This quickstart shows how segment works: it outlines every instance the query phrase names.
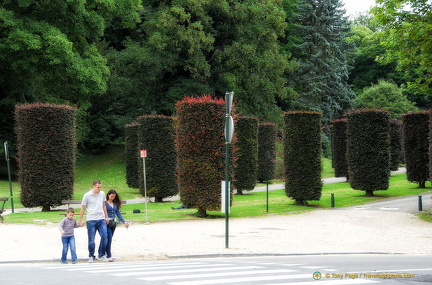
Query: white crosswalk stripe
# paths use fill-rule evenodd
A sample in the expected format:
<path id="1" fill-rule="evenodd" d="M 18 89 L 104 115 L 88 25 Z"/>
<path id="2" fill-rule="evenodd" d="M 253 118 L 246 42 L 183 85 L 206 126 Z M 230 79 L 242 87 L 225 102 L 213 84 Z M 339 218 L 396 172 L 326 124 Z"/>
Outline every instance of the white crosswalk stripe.
<path id="1" fill-rule="evenodd" d="M 350 280 L 352 279 L 348 280 L 328 280 L 322 281 L 321 279 L 318 284 L 317 281 L 315 281 L 295 282 L 284 283 L 266 284 L 267 285 L 347 285 L 366 284 L 370 284 L 380 282 L 378 281 L 369 280 L 357 279 Z"/>
<path id="2" fill-rule="evenodd" d="M 330 272 L 336 271 L 324 266 L 309 266 L 305 264 L 291 263 L 245 262 L 230 262 L 230 259 L 222 259 L 220 260 L 201 260 L 190 262 L 185 260 L 181 260 L 166 262 L 141 262 L 125 263 L 121 262 L 107 263 L 96 263 L 90 264 L 84 263 L 80 263 L 73 265 L 50 264 L 38 265 L 48 270 L 60 270 L 92 274 L 104 274 L 102 275 L 123 278 L 127 278 L 135 284 L 154 284 L 177 285 L 206 285 L 229 284 L 245 284 L 278 285 L 288 284 L 293 285 L 318 285 L 317 281 L 313 279 L 313 271 Z M 380 281 L 364 279 L 328 279 L 322 278 L 318 283 L 322 285 L 351 285 L 380 283 Z"/>
<path id="3" fill-rule="evenodd" d="M 286 273 L 287 271 L 288 270 L 280 269 L 276 269 L 274 270 L 264 270 L 242 271 L 237 271 L 229 272 L 215 273 L 214 274 L 213 269 L 211 273 L 203 274 L 191 274 L 187 275 L 167 276 L 150 277 L 142 278 L 138 278 L 141 280 L 153 281 L 160 280 L 181 279 L 204 278 L 211 278 L 227 276 L 255 275 L 260 274 L 265 274 Z"/>
<path id="4" fill-rule="evenodd" d="M 178 282 L 171 282 L 166 284 L 173 285 L 200 285 L 223 284 L 228 284 L 244 282 L 269 281 L 279 280 L 300 279 L 307 278 L 311 278 L 311 274 L 286 274 L 282 275 L 260 276 L 256 276 L 237 278 L 227 278 L 223 279 L 203 280 L 192 281 Z M 265 284 L 264 282 L 259 284 Z"/>
<path id="5" fill-rule="evenodd" d="M 208 265 L 204 266 L 204 265 L 197 268 L 191 269 L 171 270 L 172 268 L 171 266 L 170 269 L 169 273 L 172 274 L 179 274 L 192 273 L 207 272 L 212 271 L 210 272 L 221 271 L 226 271 L 228 267 L 219 267 L 211 265 Z M 163 270 L 151 271 L 142 272 L 138 275 L 152 275 L 165 274 L 167 269 L 166 266 Z M 229 270 L 241 270 L 257 268 L 257 267 L 250 266 L 246 266 L 242 267 L 240 266 L 238 267 L 230 267 Z M 115 273 L 110 275 L 119 276 L 130 276 L 137 275 L 139 274 L 129 273 L 119 273 L 121 274 L 119 274 Z"/>

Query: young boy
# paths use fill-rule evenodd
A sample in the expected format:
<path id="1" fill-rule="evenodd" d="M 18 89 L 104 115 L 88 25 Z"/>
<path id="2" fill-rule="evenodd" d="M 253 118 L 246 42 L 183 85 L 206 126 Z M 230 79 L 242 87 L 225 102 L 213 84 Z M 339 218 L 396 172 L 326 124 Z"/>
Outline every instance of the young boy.
<path id="1" fill-rule="evenodd" d="M 59 224 L 59 229 L 61 233 L 61 238 L 63 246 L 61 261 L 62 264 L 67 264 L 67 257 L 68 249 L 70 246 L 72 262 L 74 265 L 77 261 L 75 241 L 74 234 L 74 228 L 80 227 L 74 217 L 74 209 L 70 207 L 67 211 L 66 216 Z"/>

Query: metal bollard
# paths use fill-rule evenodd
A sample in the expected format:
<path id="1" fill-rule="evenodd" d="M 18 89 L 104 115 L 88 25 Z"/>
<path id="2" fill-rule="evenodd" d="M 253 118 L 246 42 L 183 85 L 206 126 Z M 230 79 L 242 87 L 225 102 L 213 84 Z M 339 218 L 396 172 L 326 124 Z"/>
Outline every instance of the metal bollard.
<path id="1" fill-rule="evenodd" d="M 335 204 L 334 193 L 331 193 L 331 207 L 334 208 L 335 206 Z"/>
<path id="2" fill-rule="evenodd" d="M 418 201 L 418 210 L 421 211 L 422 211 L 422 196 L 420 195 L 417 197 L 419 198 Z"/>

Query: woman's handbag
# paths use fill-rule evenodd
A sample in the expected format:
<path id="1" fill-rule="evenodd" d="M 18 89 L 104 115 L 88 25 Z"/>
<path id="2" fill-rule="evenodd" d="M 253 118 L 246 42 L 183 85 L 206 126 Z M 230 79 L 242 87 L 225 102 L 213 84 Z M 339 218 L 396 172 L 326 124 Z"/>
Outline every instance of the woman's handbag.
<path id="1" fill-rule="evenodd" d="M 108 227 L 115 227 L 116 226 L 116 222 L 115 219 L 110 219 L 108 225 Z"/>

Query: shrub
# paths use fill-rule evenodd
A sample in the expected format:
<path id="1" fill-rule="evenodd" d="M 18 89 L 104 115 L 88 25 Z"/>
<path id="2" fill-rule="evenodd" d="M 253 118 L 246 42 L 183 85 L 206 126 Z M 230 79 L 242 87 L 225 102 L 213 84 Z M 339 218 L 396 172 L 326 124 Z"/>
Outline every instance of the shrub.
<path id="1" fill-rule="evenodd" d="M 178 191 L 176 176 L 176 156 L 174 139 L 175 135 L 173 118 L 160 115 L 147 115 L 138 117 L 137 121 L 139 125 L 138 138 L 138 146 L 140 150 L 147 150 L 146 167 L 146 182 L 147 196 L 154 197 L 156 202 L 161 202 L 164 198 L 176 195 Z M 145 194 L 143 175 L 139 175 L 140 187 L 140 193 Z M 139 168 L 139 173 L 143 173 L 143 166 L 142 159 L 140 159 Z"/>
<path id="2" fill-rule="evenodd" d="M 355 99 L 355 103 L 361 107 L 370 108 L 377 108 L 389 111 L 389 116 L 395 118 L 399 118 L 403 114 L 409 112 L 413 112 L 418 111 L 418 109 L 413 102 L 410 102 L 407 97 L 403 94 L 402 89 L 398 87 L 395 83 L 384 81 L 386 80 L 379 80 L 378 84 L 373 85 L 369 87 L 364 88 L 362 93 Z"/>
<path id="3" fill-rule="evenodd" d="M 403 138 L 404 142 L 407 174 L 407 180 L 411 182 L 417 182 L 420 188 L 425 188 L 425 183 L 429 178 L 429 120 L 430 120 L 428 112 L 417 112 L 413 113 L 403 114 L 402 119 L 404 126 Z"/>
<path id="4" fill-rule="evenodd" d="M 350 184 L 353 189 L 366 191 L 366 196 L 372 196 L 374 190 L 387 190 L 389 185 L 390 167 L 390 145 L 389 122 L 389 112 L 379 109 L 362 109 L 349 112 L 347 115 L 348 120 L 347 137 L 347 157 L 349 168 L 349 180 Z"/>
<path id="5" fill-rule="evenodd" d="M 139 125 L 136 121 L 132 123 L 125 126 L 125 154 L 126 176 L 126 182 L 128 187 L 138 189 L 139 187 L 139 180 L 140 170 L 139 165 L 141 161 L 139 157 L 138 137 Z"/>
<path id="6" fill-rule="evenodd" d="M 346 146 L 347 118 L 339 119 L 333 121 L 332 127 L 332 131 L 333 159 L 332 164 L 335 171 L 335 177 L 348 177 L 348 165 L 346 157 L 346 150 L 347 146 Z"/>
<path id="7" fill-rule="evenodd" d="M 321 114 L 318 112 L 293 111 L 284 113 L 284 153 L 285 175 L 285 190 L 288 197 L 295 199 L 296 203 L 302 205 L 306 204 L 308 200 L 319 200 L 321 196 L 322 185 L 321 176 Z"/>
<path id="8" fill-rule="evenodd" d="M 220 99 L 214 99 L 209 96 L 203 96 L 197 98 L 187 97 L 176 103 L 177 121 L 177 126 L 176 145 L 178 156 L 178 182 L 180 193 L 180 199 L 183 205 L 188 208 L 197 208 L 200 217 L 206 216 L 206 210 L 220 210 L 221 204 L 221 181 L 225 179 L 225 139 L 224 135 L 225 111 L 225 101 Z"/>
<path id="9" fill-rule="evenodd" d="M 258 133 L 258 173 L 257 177 L 258 181 L 263 182 L 269 179 L 274 179 L 275 175 L 276 159 L 276 141 L 277 131 L 276 124 L 268 122 L 264 123 L 260 123 Z"/>
<path id="10" fill-rule="evenodd" d="M 61 201 L 65 199 L 71 199 L 73 195 L 74 177 L 74 170 L 76 154 L 75 119 L 75 113 L 76 109 L 70 106 L 37 103 L 18 105 L 15 108 L 15 118 L 18 149 L 19 181 L 21 185 L 21 203 L 26 207 L 35 207 L 42 206 L 42 211 L 49 211 L 51 206 L 56 206 L 61 205 Z"/>
<path id="11" fill-rule="evenodd" d="M 239 117 L 236 123 L 236 141 L 235 145 L 236 153 L 235 171 L 234 169 L 235 176 L 234 183 L 233 183 L 237 190 L 237 194 L 242 194 L 242 190 L 253 190 L 255 187 L 257 179 L 258 163 L 258 119 L 251 117 Z"/>

